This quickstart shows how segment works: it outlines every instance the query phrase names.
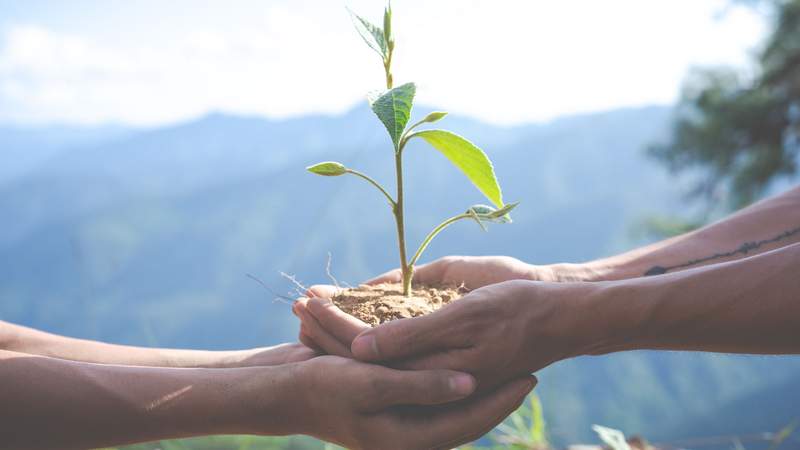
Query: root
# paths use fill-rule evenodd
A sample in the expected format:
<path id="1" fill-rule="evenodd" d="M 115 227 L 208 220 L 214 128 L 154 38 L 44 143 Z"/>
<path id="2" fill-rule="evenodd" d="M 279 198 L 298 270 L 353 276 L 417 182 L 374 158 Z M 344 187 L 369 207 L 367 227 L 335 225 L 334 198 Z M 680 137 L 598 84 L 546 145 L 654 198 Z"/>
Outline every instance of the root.
<path id="1" fill-rule="evenodd" d="M 260 284 L 263 288 L 276 297 L 272 301 L 280 301 L 286 304 L 291 304 L 296 301 L 296 299 L 278 294 L 274 291 L 261 280 L 257 277 L 253 275 L 248 273 L 246 276 Z"/>
<path id="2" fill-rule="evenodd" d="M 280 271 L 280 275 L 284 278 L 288 280 L 294 285 L 296 289 L 293 293 L 296 294 L 296 297 L 305 297 L 308 290 L 308 288 L 298 281 L 294 275 L 290 275 Z"/>
<path id="3" fill-rule="evenodd" d="M 341 289 L 339 283 L 336 278 L 332 275 L 331 270 L 332 255 L 329 251 L 326 266 L 326 273 L 328 277 L 333 283 L 337 289 Z"/>

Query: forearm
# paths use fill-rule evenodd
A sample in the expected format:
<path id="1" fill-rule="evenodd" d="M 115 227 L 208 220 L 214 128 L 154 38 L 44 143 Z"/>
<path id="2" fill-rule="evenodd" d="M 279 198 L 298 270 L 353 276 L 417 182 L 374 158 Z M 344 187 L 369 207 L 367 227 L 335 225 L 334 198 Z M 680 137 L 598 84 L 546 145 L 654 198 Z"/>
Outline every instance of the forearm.
<path id="1" fill-rule="evenodd" d="M 559 273 L 564 273 L 565 281 L 574 280 L 599 281 L 624 279 L 675 272 L 744 258 L 800 242 L 800 186 L 785 193 L 750 206 L 727 218 L 696 231 L 660 242 L 620 255 L 583 264 L 561 266 Z"/>
<path id="2" fill-rule="evenodd" d="M 606 353 L 619 350 L 654 349 L 766 354 L 800 354 L 800 244 L 795 244 L 755 256 L 726 263 L 689 270 L 665 276 L 601 283 L 585 304 L 585 313 L 596 325 L 597 334 L 594 347 L 589 353 Z"/>
<path id="3" fill-rule="evenodd" d="M 165 367 L 209 367 L 220 368 L 241 366 L 243 361 L 254 354 L 266 350 L 262 349 L 235 351 L 211 351 L 152 348 L 118 345 L 60 336 L 0 321 L 0 350 L 4 350 L 76 361 L 106 364 Z"/>
<path id="4" fill-rule="evenodd" d="M 284 368 L 202 369 L 176 369 L 102 365 L 68 361 L 0 350 L 0 437 L 0 441 L 8 448 L 23 449 L 32 448 L 92 448 L 155 440 L 211 434 L 265 432 L 271 434 L 285 434 L 293 431 L 282 420 L 289 405 L 291 380 Z M 263 411 L 275 411 L 273 415 L 264 415 Z"/>

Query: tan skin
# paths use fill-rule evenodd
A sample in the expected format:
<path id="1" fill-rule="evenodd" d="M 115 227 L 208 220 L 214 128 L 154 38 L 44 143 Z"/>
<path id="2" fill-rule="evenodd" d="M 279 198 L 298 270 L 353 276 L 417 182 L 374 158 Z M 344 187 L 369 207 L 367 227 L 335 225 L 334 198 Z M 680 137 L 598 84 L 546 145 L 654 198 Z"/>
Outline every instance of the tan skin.
<path id="1" fill-rule="evenodd" d="M 488 431 L 519 406 L 535 384 L 535 378 L 521 375 L 489 393 L 473 394 L 477 383 L 471 375 L 447 370 L 402 371 L 332 356 L 315 357 L 315 352 L 299 344 L 231 352 L 210 352 L 130 347 L 68 338 L 0 322 L 0 405 L 0 447 L 22 449 L 77 449 L 113 446 L 147 441 L 216 434 L 245 434 L 268 435 L 307 434 L 354 449 L 382 448 L 413 449 L 451 448 L 474 439 Z"/>
<path id="2" fill-rule="evenodd" d="M 310 292 L 311 299 L 301 299 L 293 309 L 302 320 L 301 339 L 321 350 L 367 361 L 382 361 L 399 368 L 446 368 L 474 374 L 483 388 L 489 388 L 515 375 L 534 372 L 557 361 L 571 357 L 640 349 L 673 350 L 766 354 L 800 354 L 800 232 L 800 187 L 784 194 L 762 202 L 703 229 L 615 257 L 587 263 L 533 266 L 509 257 L 449 257 L 418 268 L 417 278 L 428 284 L 464 282 L 473 291 L 460 300 L 426 316 L 389 322 L 373 329 L 337 309 L 326 299 L 336 292 L 331 286 L 316 286 Z M 396 270 L 371 281 L 396 281 Z"/>

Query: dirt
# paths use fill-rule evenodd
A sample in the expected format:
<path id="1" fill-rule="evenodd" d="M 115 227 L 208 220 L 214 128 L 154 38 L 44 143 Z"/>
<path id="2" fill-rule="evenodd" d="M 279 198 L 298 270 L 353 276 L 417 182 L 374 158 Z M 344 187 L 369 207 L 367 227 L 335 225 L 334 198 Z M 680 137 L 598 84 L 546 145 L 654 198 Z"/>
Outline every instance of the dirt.
<path id="1" fill-rule="evenodd" d="M 449 287 L 413 286 L 411 297 L 405 297 L 402 293 L 402 287 L 400 283 L 386 283 L 375 285 L 363 285 L 358 287 L 345 289 L 332 300 L 340 309 L 368 324 L 374 326 L 396 319 L 414 317 L 424 315 L 434 311 L 462 297 L 468 290 L 463 286 Z"/>

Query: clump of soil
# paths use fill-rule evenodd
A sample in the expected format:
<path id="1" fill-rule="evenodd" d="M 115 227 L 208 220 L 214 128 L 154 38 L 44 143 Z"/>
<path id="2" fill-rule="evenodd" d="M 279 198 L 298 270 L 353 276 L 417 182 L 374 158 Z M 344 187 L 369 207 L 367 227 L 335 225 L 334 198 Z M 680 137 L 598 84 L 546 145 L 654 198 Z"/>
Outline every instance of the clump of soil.
<path id="1" fill-rule="evenodd" d="M 375 285 L 362 285 L 358 287 L 344 289 L 332 299 L 333 303 L 342 310 L 368 324 L 374 326 L 396 319 L 420 316 L 430 313 L 461 297 L 468 291 L 463 285 L 455 287 L 414 286 L 410 297 L 403 296 L 401 283 L 383 283 Z"/>

